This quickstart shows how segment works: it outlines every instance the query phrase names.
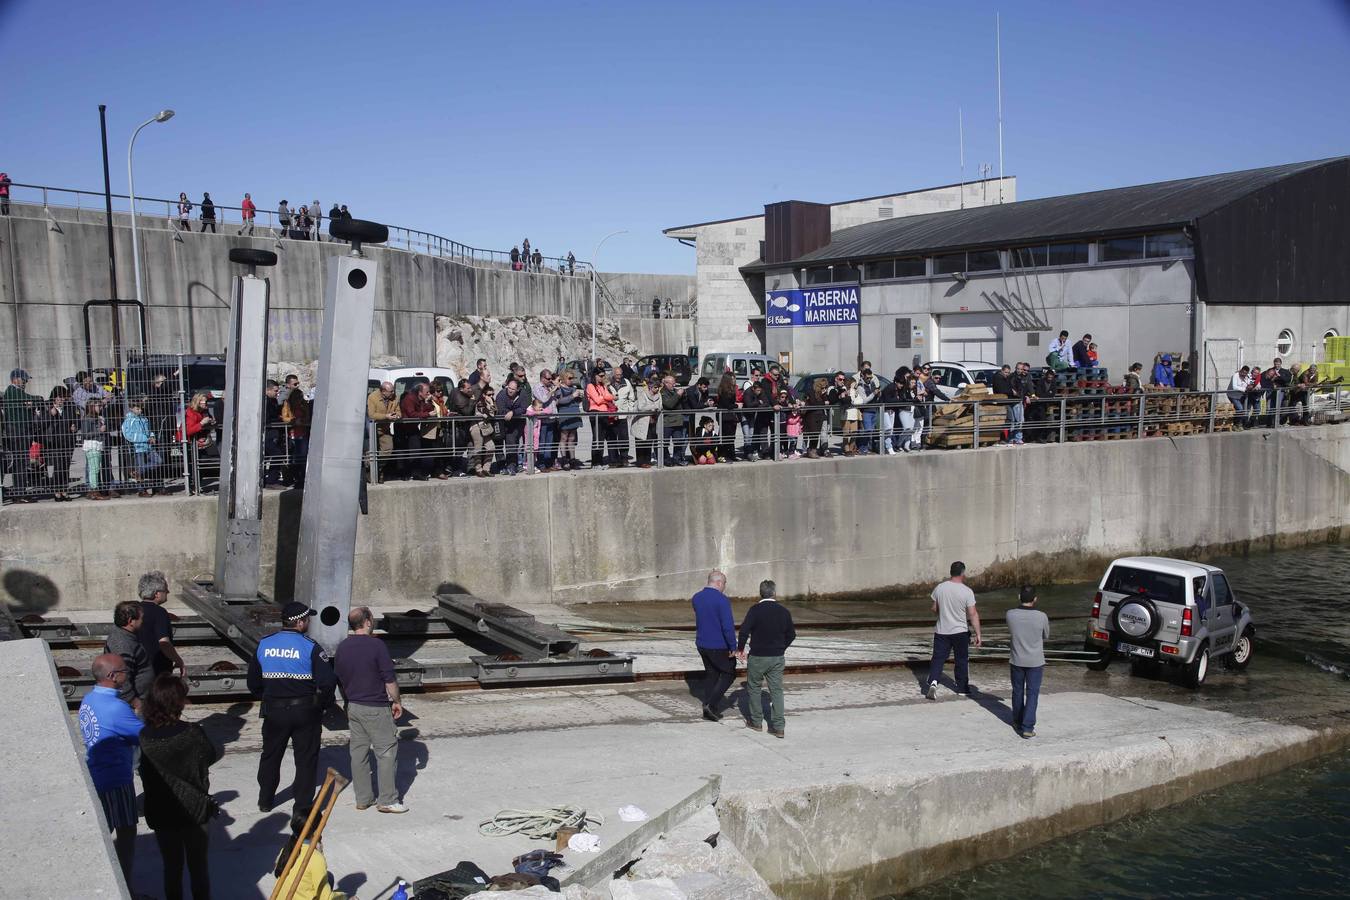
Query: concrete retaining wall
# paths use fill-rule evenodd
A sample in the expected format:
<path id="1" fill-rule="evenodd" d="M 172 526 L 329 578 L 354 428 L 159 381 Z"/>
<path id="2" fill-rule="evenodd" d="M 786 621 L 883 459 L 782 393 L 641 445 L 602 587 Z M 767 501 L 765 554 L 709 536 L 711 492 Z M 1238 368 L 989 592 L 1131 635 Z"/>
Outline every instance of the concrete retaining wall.
<path id="1" fill-rule="evenodd" d="M 227 261 L 228 249 L 241 245 L 277 251 L 280 263 L 266 273 L 272 283 L 269 359 L 307 362 L 315 358 L 320 333 L 325 259 L 346 246 L 332 242 L 284 241 L 278 251 L 275 239 L 237 237 L 237 226 L 222 228 L 222 234 L 182 234 L 159 227 L 139 231 L 150 347 L 158 350 L 219 354 L 226 342 L 230 279 L 238 268 Z M 84 365 L 83 303 L 109 295 L 107 245 L 102 213 L 82 212 L 82 221 L 61 221 L 56 231 L 48 220 L 17 215 L 0 219 L 0 356 L 6 368 L 21 364 L 35 376 L 35 387 L 43 391 Z M 434 315 L 561 315 L 581 322 L 589 319 L 590 289 L 589 278 L 471 267 L 445 259 L 380 248 L 370 248 L 383 267 L 372 345 L 373 355 L 396 355 L 411 364 L 432 362 L 435 349 Z M 129 218 L 115 215 L 119 297 L 135 296 Z M 692 292 L 693 276 L 634 276 L 634 283 L 646 289 L 649 281 L 672 293 L 682 284 Z M 96 339 L 110 345 L 110 316 L 105 309 L 92 314 Z M 646 352 L 663 352 L 667 342 L 663 331 L 659 348 L 649 349 L 635 320 L 629 336 Z M 124 341 L 134 344 L 140 334 L 133 314 L 123 315 Z M 692 331 L 687 323 L 671 342 Z"/>
<path id="2" fill-rule="evenodd" d="M 5 760 L 5 774 L 0 780 L 0 802 L 7 824 L 7 839 L 0 843 L 0 879 L 5 897 L 129 898 L 84 757 L 86 752 L 68 713 L 46 641 L 34 639 L 0 642 L 0 664 L 10 685 L 3 711 L 5 726 L 0 732 L 0 752 Z"/>
<path id="3" fill-rule="evenodd" d="M 942 452 L 896 457 L 605 472 L 385 485 L 370 492 L 370 514 L 359 522 L 354 590 L 358 599 L 378 604 L 424 603 L 443 585 L 514 603 L 686 598 L 716 565 L 728 573 L 731 594 L 749 596 L 761 578 L 775 578 L 786 596 L 886 591 L 939 581 L 953 559 L 965 560 L 978 584 L 1079 577 L 1113 555 L 1207 548 L 1241 549 L 1341 536 L 1350 524 L 1350 424 L 1314 428 L 1155 439 Z M 178 579 L 211 572 L 216 499 L 181 497 L 5 507 L 0 517 L 0 595 L 20 611 L 105 608 L 130 595 L 141 572 L 159 567 Z M 282 599 L 290 594 L 301 496 L 290 492 L 266 496 L 264 584 Z"/>

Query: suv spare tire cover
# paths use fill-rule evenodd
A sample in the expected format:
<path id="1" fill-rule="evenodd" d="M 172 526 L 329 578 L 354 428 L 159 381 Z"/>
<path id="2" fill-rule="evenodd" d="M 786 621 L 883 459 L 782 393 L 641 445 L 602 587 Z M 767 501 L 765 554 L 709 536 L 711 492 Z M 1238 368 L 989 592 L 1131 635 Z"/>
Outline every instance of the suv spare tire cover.
<path id="1" fill-rule="evenodd" d="M 1161 624 L 1161 618 L 1155 605 L 1148 598 L 1127 598 L 1116 605 L 1113 614 L 1115 630 L 1128 640 L 1147 640 L 1157 632 Z"/>

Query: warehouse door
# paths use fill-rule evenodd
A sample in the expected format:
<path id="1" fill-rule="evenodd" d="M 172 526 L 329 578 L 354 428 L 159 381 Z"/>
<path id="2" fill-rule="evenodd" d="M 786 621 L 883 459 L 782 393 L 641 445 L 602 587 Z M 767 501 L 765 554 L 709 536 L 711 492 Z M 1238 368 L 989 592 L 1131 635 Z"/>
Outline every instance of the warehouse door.
<path id="1" fill-rule="evenodd" d="M 939 317 L 939 359 L 946 361 L 969 361 L 1002 364 L 1001 343 L 1003 323 L 1001 315 L 995 313 L 946 314 Z"/>

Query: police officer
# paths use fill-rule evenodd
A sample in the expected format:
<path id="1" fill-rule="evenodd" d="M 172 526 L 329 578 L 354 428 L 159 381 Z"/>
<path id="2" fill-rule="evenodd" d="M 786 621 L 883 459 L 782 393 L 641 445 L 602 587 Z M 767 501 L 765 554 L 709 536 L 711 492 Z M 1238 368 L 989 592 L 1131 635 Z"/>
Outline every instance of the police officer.
<path id="1" fill-rule="evenodd" d="M 247 681 L 251 693 L 262 696 L 261 708 L 263 745 L 258 774 L 260 812 L 271 812 L 280 777 L 280 768 L 288 740 L 292 743 L 295 765 L 293 787 L 294 813 L 306 813 L 313 803 L 321 735 L 321 713 L 332 699 L 336 686 L 336 679 L 329 661 L 317 644 L 306 636 L 309 620 L 316 612 L 302 603 L 289 602 L 282 609 L 282 630 L 261 639 L 249 666 Z"/>

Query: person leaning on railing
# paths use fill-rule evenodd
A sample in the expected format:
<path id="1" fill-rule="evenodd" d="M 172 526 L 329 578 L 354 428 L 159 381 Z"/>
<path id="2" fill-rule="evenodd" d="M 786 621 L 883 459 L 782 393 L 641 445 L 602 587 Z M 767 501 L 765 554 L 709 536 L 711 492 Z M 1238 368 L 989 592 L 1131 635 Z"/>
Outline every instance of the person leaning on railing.
<path id="1" fill-rule="evenodd" d="M 392 458 L 395 442 L 393 430 L 394 424 L 401 416 L 399 404 L 393 383 L 386 381 L 368 395 L 367 404 L 367 416 L 375 425 L 379 483 L 384 483 L 392 470 Z"/>
<path id="2" fill-rule="evenodd" d="M 468 449 L 471 444 L 471 430 L 476 411 L 473 391 L 468 379 L 461 378 L 452 392 L 448 395 L 448 404 L 454 417 L 451 428 L 456 452 L 453 461 L 453 471 L 456 476 L 468 475 Z"/>

